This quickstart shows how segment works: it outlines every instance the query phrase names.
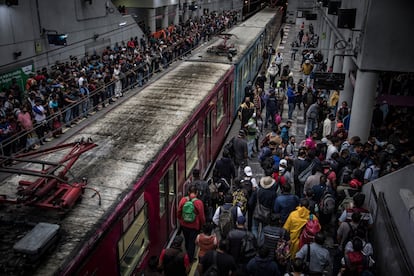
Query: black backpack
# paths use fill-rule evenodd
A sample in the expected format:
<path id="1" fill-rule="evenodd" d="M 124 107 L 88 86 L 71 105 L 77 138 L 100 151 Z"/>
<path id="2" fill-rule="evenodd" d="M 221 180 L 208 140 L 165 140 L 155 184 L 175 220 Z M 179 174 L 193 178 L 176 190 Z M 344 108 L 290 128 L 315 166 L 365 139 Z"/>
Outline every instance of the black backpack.
<path id="1" fill-rule="evenodd" d="M 214 251 L 213 254 L 213 262 L 209 267 L 203 274 L 203 276 L 216 276 L 220 275 L 219 269 L 217 265 L 217 251 Z"/>
<path id="2" fill-rule="evenodd" d="M 240 253 L 240 257 L 242 261 L 246 262 L 255 257 L 256 255 L 256 249 L 254 241 L 254 236 L 246 231 L 246 232 L 241 241 Z"/>

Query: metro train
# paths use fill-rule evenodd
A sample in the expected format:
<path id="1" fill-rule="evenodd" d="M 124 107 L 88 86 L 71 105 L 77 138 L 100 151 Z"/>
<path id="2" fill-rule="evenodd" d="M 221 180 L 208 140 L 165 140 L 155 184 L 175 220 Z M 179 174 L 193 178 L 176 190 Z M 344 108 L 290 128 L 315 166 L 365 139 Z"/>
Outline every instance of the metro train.
<path id="1" fill-rule="evenodd" d="M 167 247 L 178 231 L 178 223 L 175 215 L 178 203 L 184 192 L 184 184 L 189 180 L 193 169 L 198 167 L 205 177 L 213 164 L 236 115 L 236 109 L 244 92 L 241 88 L 248 79 L 252 79 L 260 66 L 262 49 L 274 40 L 280 25 L 273 25 L 281 15 L 274 9 L 266 9 L 231 30 L 245 42 L 244 50 L 238 52 L 233 62 L 220 62 L 217 55 L 211 61 L 190 59 L 182 61 L 175 67 L 164 73 L 161 77 L 127 99 L 99 118 L 90 121 L 81 130 L 67 138 L 64 143 L 78 145 L 82 139 L 88 139 L 88 149 L 71 164 L 70 169 L 57 163 L 53 160 L 64 160 L 71 150 L 47 151 L 37 157 L 38 170 L 44 172 L 46 167 L 52 165 L 64 170 L 74 179 L 82 179 L 81 184 L 68 185 L 68 191 L 80 191 L 74 188 L 87 186 L 93 189 L 82 189 L 83 196 L 76 203 L 68 200 L 70 196 L 64 197 L 64 206 L 72 207 L 62 215 L 57 215 L 55 210 L 60 203 L 55 201 L 47 204 L 37 204 L 38 207 L 48 207 L 45 211 L 32 207 L 41 196 L 48 197 L 47 193 L 38 193 L 29 204 L 1 205 L 1 224 L 9 226 L 0 230 L 14 232 L 2 237 L 0 274 L 43 275 L 135 275 L 144 268 L 150 256 L 159 255 L 162 249 Z M 16 174 L 4 180 L 0 187 L 0 196 L 16 194 L 16 182 L 22 187 L 31 181 L 42 178 L 42 174 L 20 175 Z M 38 233 L 32 234 L 34 228 L 43 228 L 41 237 L 48 236 L 43 232 L 56 232 L 47 249 L 33 248 L 32 244 L 38 239 Z M 31 235 L 30 246 L 24 243 L 27 235 Z M 25 229 L 19 232 L 13 230 L 18 226 Z M 57 173 L 58 169 L 49 170 L 49 174 Z M 243 34 L 249 34 L 249 39 L 245 39 Z M 67 183 L 72 179 L 64 178 Z M 252 29 L 258 30 L 252 35 Z M 48 225 L 44 231 L 44 224 Z"/>
<path id="2" fill-rule="evenodd" d="M 212 45 L 207 44 L 199 49 L 188 59 L 194 61 L 215 62 L 220 63 L 233 64 L 235 68 L 234 88 L 235 90 L 233 111 L 235 115 L 239 105 L 243 100 L 244 94 L 244 89 L 249 81 L 253 81 L 262 66 L 262 56 L 263 50 L 273 44 L 274 39 L 279 32 L 282 22 L 283 11 L 280 9 L 266 8 L 227 32 L 226 46 L 234 47 L 237 51 L 237 55 L 229 57 L 228 55 L 216 55 L 208 53 L 211 47 L 218 47 L 223 41 L 217 41 Z"/>

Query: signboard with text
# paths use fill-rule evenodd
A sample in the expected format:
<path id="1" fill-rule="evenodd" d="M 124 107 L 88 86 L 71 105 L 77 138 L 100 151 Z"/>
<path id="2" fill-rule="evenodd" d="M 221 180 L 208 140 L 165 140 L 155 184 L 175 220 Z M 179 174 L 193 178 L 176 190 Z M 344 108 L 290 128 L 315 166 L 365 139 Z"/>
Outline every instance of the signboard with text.
<path id="1" fill-rule="evenodd" d="M 23 92 L 25 89 L 25 85 L 30 73 L 34 73 L 34 68 L 33 64 L 29 64 L 31 65 L 24 66 L 13 70 L 0 73 L 0 90 L 1 92 L 4 88 L 8 89 L 10 85 L 13 78 L 16 78 L 17 82 Z"/>

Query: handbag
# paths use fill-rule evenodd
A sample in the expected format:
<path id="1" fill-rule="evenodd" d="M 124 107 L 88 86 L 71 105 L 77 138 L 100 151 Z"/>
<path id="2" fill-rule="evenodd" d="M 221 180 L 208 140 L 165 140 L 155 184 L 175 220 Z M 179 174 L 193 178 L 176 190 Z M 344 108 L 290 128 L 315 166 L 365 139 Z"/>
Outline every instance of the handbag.
<path id="1" fill-rule="evenodd" d="M 316 163 L 313 159 L 312 162 L 298 175 L 298 179 L 301 184 L 304 184 L 309 176 L 312 175 L 312 170 Z"/>
<path id="2" fill-rule="evenodd" d="M 255 208 L 253 214 L 253 218 L 261 222 L 267 222 L 269 217 L 270 217 L 271 209 L 264 206 L 259 202 L 259 190 L 261 189 L 258 189 L 257 192 L 257 200 Z"/>

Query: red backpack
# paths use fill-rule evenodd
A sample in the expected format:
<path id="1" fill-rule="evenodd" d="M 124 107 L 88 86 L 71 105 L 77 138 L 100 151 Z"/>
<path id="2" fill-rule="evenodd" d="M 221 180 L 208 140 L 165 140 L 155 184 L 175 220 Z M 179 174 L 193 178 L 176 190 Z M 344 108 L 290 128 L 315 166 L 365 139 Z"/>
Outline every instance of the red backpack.
<path id="1" fill-rule="evenodd" d="M 321 227 L 318 221 L 318 220 L 313 219 L 313 215 L 311 214 L 310 213 L 310 218 L 302 229 L 301 236 L 300 234 L 299 248 L 301 248 L 304 244 L 308 244 L 314 241 L 315 236 L 321 229 Z"/>

